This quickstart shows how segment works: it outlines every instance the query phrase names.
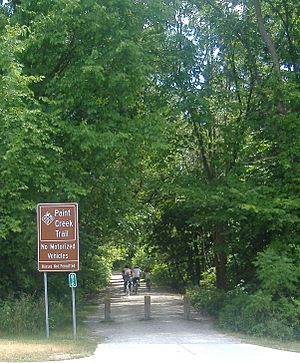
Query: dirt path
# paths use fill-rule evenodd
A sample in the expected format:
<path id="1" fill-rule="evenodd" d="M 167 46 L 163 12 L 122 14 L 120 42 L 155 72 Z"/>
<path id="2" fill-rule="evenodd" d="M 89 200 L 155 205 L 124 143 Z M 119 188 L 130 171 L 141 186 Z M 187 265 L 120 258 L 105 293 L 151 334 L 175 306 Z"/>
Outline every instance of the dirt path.
<path id="1" fill-rule="evenodd" d="M 245 344 L 238 339 L 222 334 L 214 330 L 212 322 L 193 311 L 189 321 L 183 319 L 183 301 L 182 296 L 170 293 L 161 292 L 154 289 L 151 293 L 151 320 L 144 321 L 144 296 L 149 295 L 142 283 L 141 287 L 137 296 L 133 295 L 128 297 L 123 294 L 121 275 L 114 273 L 110 290 L 112 304 L 111 311 L 112 322 L 104 322 L 104 296 L 99 298 L 99 308 L 96 314 L 90 317 L 87 323 L 94 333 L 106 338 L 104 343 L 99 345 L 93 357 L 83 359 L 82 362 L 94 362 L 98 361 L 111 362 L 120 362 L 120 360 L 131 360 L 135 359 L 153 363 L 165 361 L 193 363 L 202 361 L 209 362 L 225 362 L 236 363 L 241 361 L 258 363 L 267 361 L 280 362 L 286 360 L 290 363 L 300 362 L 300 354 Z"/>
<path id="2" fill-rule="evenodd" d="M 208 342 L 212 343 L 216 341 L 231 342 L 236 342 L 237 340 L 215 332 L 213 329 L 211 320 L 203 317 L 192 311 L 190 321 L 184 320 L 184 316 L 183 297 L 177 294 L 161 292 L 155 288 L 149 293 L 142 282 L 137 295 L 125 296 L 122 290 L 122 279 L 120 274 L 114 274 L 112 280 L 112 285 L 107 293 L 111 295 L 111 312 L 112 322 L 104 322 L 104 295 L 99 298 L 99 309 L 96 315 L 92 316 L 88 323 L 94 333 L 106 337 L 106 343 L 136 342 L 141 343 L 158 344 L 163 343 L 186 342 L 192 343 L 199 342 Z M 151 319 L 147 321 L 144 320 L 144 296 L 151 296 Z"/>

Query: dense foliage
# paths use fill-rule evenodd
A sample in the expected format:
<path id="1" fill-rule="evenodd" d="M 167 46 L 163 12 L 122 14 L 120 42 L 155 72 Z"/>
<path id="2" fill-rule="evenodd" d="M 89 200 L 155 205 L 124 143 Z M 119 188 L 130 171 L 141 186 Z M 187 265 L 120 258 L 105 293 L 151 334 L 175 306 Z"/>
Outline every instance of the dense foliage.
<path id="1" fill-rule="evenodd" d="M 241 1 L 211 0 L 174 1 L 110 0 L 56 0 L 52 1 L 10 0 L 0 5 L 0 174 L 0 244 L 0 298 L 42 290 L 42 280 L 36 269 L 36 232 L 35 209 L 37 202 L 74 201 L 79 202 L 81 267 L 79 281 L 84 292 L 105 286 L 114 261 L 126 261 L 150 267 L 156 279 L 184 289 L 188 285 L 202 287 L 192 293 L 198 306 L 219 317 L 221 325 L 249 332 L 291 338 L 299 335 L 300 328 L 294 321 L 299 321 L 300 204 L 299 193 L 300 167 L 300 61 L 300 6 L 291 0 L 245 0 Z M 63 279 L 53 274 L 50 280 L 54 291 Z"/>

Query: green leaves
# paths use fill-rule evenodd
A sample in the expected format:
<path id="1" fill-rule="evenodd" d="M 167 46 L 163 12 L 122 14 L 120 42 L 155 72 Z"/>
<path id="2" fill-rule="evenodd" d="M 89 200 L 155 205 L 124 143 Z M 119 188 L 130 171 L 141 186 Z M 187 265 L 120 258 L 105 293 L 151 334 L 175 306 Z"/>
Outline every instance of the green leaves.
<path id="1" fill-rule="evenodd" d="M 72 1 L 22 0 L 13 13 L 0 15 L 1 34 L 0 51 L 0 159 L 1 239 L 15 244 L 4 247 L 3 256 L 12 256 L 27 235 L 26 270 L 31 269 L 35 259 L 35 204 L 41 201 L 78 201 L 80 208 L 83 276 L 88 280 L 92 278 L 86 268 L 90 261 L 106 276 L 107 266 L 101 258 L 102 246 L 128 243 L 132 255 L 136 246 L 142 250 L 145 242 L 163 267 L 169 262 L 179 271 L 184 280 L 198 283 L 202 273 L 216 267 L 217 281 L 226 280 L 231 287 L 242 278 L 255 284 L 253 259 L 271 243 L 299 243 L 299 108 L 297 44 L 296 11 L 290 2 L 263 2 L 262 7 L 267 29 L 274 38 L 280 61 L 282 80 L 273 75 L 270 59 L 253 19 L 254 9 L 249 2 L 230 4 L 222 1 L 190 2 L 102 0 Z M 15 263 L 8 258 L 3 266 L 13 271 Z M 278 113 L 278 101 L 283 102 L 285 113 Z M 95 246 L 98 252 L 91 258 Z"/>
<path id="2" fill-rule="evenodd" d="M 254 263 L 257 269 L 257 274 L 261 284 L 261 288 L 272 295 L 287 296 L 296 293 L 300 275 L 295 265 L 293 260 L 283 253 L 279 253 L 271 247 L 268 247 L 264 252 L 258 253 L 258 257 Z"/>

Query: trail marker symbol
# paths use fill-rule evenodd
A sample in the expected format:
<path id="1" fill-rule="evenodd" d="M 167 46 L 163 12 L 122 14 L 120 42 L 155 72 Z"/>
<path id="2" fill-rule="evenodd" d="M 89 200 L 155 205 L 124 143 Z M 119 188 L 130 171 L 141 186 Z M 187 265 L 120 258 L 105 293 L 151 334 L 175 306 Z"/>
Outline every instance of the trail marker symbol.
<path id="1" fill-rule="evenodd" d="M 55 217 L 52 216 L 50 212 L 46 212 L 46 214 L 42 217 L 42 221 L 48 226 L 55 220 Z"/>
<path id="2" fill-rule="evenodd" d="M 77 286 L 77 278 L 76 273 L 71 273 L 68 275 L 69 279 L 69 287 L 74 288 L 78 287 Z"/>

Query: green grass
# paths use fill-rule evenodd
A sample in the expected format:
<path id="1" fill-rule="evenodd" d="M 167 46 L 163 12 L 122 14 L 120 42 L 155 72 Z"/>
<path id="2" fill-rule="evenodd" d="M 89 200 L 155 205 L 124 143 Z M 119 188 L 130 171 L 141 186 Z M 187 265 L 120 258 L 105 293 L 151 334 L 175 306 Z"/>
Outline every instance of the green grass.
<path id="1" fill-rule="evenodd" d="M 298 341 L 284 341 L 276 340 L 271 338 L 263 337 L 259 338 L 253 337 L 248 337 L 246 338 L 245 338 L 249 343 L 267 347 L 283 350 L 296 352 L 300 353 L 300 342 Z"/>
<path id="2" fill-rule="evenodd" d="M 228 334 L 232 336 L 234 336 L 240 339 L 245 343 L 271 348 L 288 351 L 291 351 L 300 353 L 300 341 L 286 341 L 275 339 L 268 337 L 257 337 L 244 334 L 235 332 L 230 332 L 222 330 L 223 333 Z"/>

